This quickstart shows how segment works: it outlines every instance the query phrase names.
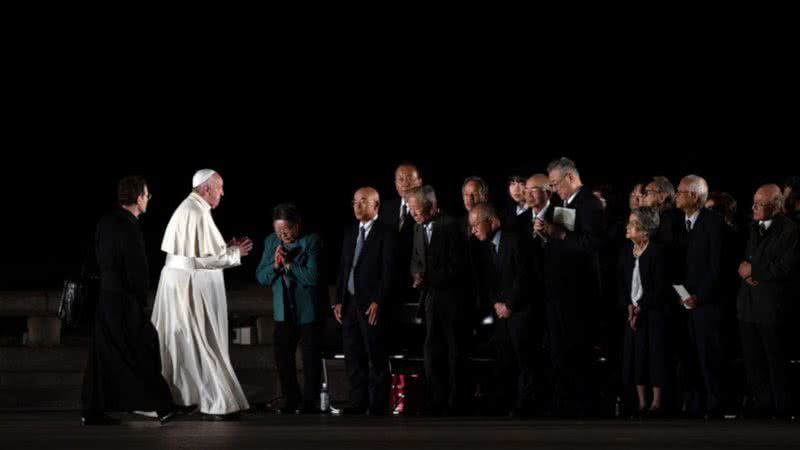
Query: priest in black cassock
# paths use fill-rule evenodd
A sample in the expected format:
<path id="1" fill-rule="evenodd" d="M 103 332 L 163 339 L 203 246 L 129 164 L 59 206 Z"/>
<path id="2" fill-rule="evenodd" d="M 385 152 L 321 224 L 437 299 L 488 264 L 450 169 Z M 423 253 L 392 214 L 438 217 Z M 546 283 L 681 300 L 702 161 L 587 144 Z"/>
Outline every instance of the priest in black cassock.
<path id="1" fill-rule="evenodd" d="M 106 411 L 154 411 L 163 424 L 176 415 L 169 388 L 162 376 L 158 336 L 145 310 L 149 274 L 142 232 L 138 222 L 138 216 L 146 211 L 150 196 L 145 180 L 140 177 L 133 176 L 122 179 L 118 186 L 119 208 L 103 217 L 97 225 L 95 241 L 97 262 L 100 272 L 100 296 L 97 306 L 93 337 L 84 378 L 82 397 L 82 424 L 87 425 L 118 425 L 119 420 L 107 415 Z"/>

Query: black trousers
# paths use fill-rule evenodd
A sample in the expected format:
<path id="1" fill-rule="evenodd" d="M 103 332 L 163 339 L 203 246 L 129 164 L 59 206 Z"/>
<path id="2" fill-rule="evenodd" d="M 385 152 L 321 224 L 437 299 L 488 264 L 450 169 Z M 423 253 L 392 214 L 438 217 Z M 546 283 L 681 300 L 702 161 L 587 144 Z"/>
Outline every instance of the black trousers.
<path id="1" fill-rule="evenodd" d="M 386 333 L 389 317 L 386 311 L 379 310 L 377 325 L 373 326 L 368 323 L 368 317 L 365 313 L 368 306 L 359 306 L 352 297 L 348 297 L 345 301 L 342 322 L 342 332 L 346 369 L 350 386 L 350 398 L 351 406 L 357 408 L 368 408 L 372 412 L 389 413 L 391 388 L 391 377 L 387 349 L 388 337 Z"/>
<path id="2" fill-rule="evenodd" d="M 786 414 L 790 408 L 788 379 L 788 359 L 785 349 L 784 331 L 776 325 L 765 325 L 740 321 L 739 325 L 744 359 L 748 383 L 755 400 L 755 407 L 764 410 L 769 410 L 778 415 Z"/>
<path id="3" fill-rule="evenodd" d="M 304 324 L 300 325 L 290 322 L 275 322 L 273 337 L 274 337 L 274 352 L 282 393 L 286 400 L 286 405 L 291 408 L 299 405 L 302 398 L 302 407 L 311 409 L 319 408 L 319 396 L 321 384 L 321 329 L 318 323 Z M 298 382 L 295 356 L 298 343 L 302 344 L 302 352 L 304 383 L 304 388 L 302 394 Z"/>
<path id="4" fill-rule="evenodd" d="M 503 410 L 514 408 L 524 409 L 533 407 L 535 387 L 535 363 L 536 347 L 534 337 L 536 336 L 532 321 L 530 312 L 526 311 L 513 312 L 508 319 L 495 318 L 493 338 L 496 356 L 495 375 L 495 390 L 498 402 L 497 407 Z"/>
<path id="5" fill-rule="evenodd" d="M 569 303 L 569 300 L 555 299 L 549 299 L 545 306 L 547 325 L 547 337 L 553 372 L 553 394 L 552 405 L 556 412 L 564 414 L 586 414 L 590 412 L 591 406 L 591 395 L 589 371 L 591 359 L 591 346 L 588 334 L 589 325 L 586 312 L 560 303 Z"/>
<path id="6" fill-rule="evenodd" d="M 719 412 L 722 406 L 723 390 L 721 381 L 722 359 L 722 347 L 720 322 L 721 318 L 719 306 L 715 304 L 701 305 L 694 310 L 688 312 L 688 331 L 694 358 L 690 357 L 686 358 L 687 362 L 688 377 L 687 384 L 690 392 L 698 392 L 702 390 L 705 394 L 705 412 Z M 697 382 L 702 379 L 702 383 Z"/>
<path id="7" fill-rule="evenodd" d="M 427 399 L 428 407 L 437 410 L 447 408 L 455 410 L 465 407 L 465 390 L 464 386 L 466 377 L 465 350 L 467 342 L 463 317 L 458 307 L 456 298 L 449 295 L 437 296 L 435 292 L 427 295 L 425 303 L 426 336 L 424 346 L 424 362 L 427 381 Z"/>

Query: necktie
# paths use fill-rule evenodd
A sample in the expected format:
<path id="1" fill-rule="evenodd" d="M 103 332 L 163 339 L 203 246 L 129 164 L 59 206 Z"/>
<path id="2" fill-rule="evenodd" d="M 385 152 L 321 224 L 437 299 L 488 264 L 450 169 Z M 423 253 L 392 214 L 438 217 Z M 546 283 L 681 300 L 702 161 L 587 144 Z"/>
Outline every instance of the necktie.
<path id="1" fill-rule="evenodd" d="M 351 295 L 355 295 L 354 276 L 354 269 L 357 263 L 364 244 L 365 238 L 365 229 L 363 225 L 359 227 L 359 234 L 357 240 L 354 254 L 348 281 L 347 287 L 348 291 Z"/>
<path id="2" fill-rule="evenodd" d="M 691 220 L 686 220 L 686 229 L 687 231 L 691 231 L 692 229 L 692 224 Z"/>
<path id="3" fill-rule="evenodd" d="M 763 223 L 759 223 L 758 228 L 759 235 L 762 236 L 765 234 L 766 230 L 766 225 Z"/>
<path id="4" fill-rule="evenodd" d="M 404 223 L 406 219 L 406 214 L 407 216 L 408 212 L 406 204 L 402 204 L 401 208 L 401 212 L 400 216 L 399 221 L 398 231 L 402 230 Z"/>

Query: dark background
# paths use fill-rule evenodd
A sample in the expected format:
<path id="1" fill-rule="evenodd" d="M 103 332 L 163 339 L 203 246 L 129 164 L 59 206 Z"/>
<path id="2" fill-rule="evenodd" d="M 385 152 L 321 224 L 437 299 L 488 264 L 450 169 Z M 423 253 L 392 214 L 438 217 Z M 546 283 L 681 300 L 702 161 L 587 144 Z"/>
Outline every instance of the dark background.
<path id="1" fill-rule="evenodd" d="M 338 255 L 342 227 L 352 220 L 350 201 L 354 189 L 365 184 L 377 187 L 384 198 L 394 197 L 393 171 L 398 162 L 410 159 L 420 167 L 424 180 L 436 187 L 444 209 L 461 215 L 460 187 L 465 176 L 478 175 L 490 181 L 494 201 L 504 203 L 508 174 L 543 172 L 548 161 L 563 154 L 576 162 L 586 185 L 614 184 L 622 206 L 635 180 L 665 174 L 675 183 L 688 172 L 705 176 L 712 190 L 730 191 L 739 201 L 740 212 L 747 213 L 755 187 L 765 182 L 779 182 L 797 172 L 797 74 L 790 60 L 752 46 L 695 47 L 689 52 L 635 45 L 635 38 L 619 48 L 591 40 L 565 43 L 565 47 L 530 48 L 514 53 L 495 47 L 409 42 L 370 46 L 366 36 L 358 47 L 337 47 L 325 42 L 214 40 L 105 40 L 101 34 L 76 40 L 51 38 L 14 48 L 9 57 L 3 166 L 5 239 L 1 289 L 59 288 L 65 275 L 78 266 L 100 214 L 114 207 L 116 180 L 129 173 L 143 174 L 154 197 L 142 221 L 155 283 L 164 258 L 158 249 L 168 218 L 189 191 L 193 171 L 210 166 L 224 177 L 226 194 L 214 217 L 225 238 L 248 234 L 258 245 L 242 267 L 225 272 L 232 285 L 252 281 L 265 236 L 271 232 L 270 209 L 280 201 L 296 201 L 306 216 L 307 228 L 323 234 L 331 266 Z"/>

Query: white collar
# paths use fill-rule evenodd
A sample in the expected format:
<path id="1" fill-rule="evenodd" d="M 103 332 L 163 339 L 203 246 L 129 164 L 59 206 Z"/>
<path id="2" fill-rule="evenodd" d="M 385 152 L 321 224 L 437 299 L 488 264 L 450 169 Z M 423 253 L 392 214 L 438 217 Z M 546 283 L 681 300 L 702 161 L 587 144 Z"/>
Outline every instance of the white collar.
<path id="1" fill-rule="evenodd" d="M 376 220 L 377 220 L 378 216 L 377 215 L 365 223 L 363 223 L 359 222 L 359 226 L 365 229 L 365 234 L 369 232 L 371 229 Z"/>
<path id="2" fill-rule="evenodd" d="M 495 234 L 491 241 L 497 251 L 499 251 L 499 247 L 502 233 L 502 230 L 498 229 L 495 233 Z"/>
<path id="3" fill-rule="evenodd" d="M 699 217 L 700 213 L 700 209 L 699 209 L 693 213 L 691 217 L 688 216 L 684 219 L 691 222 L 691 228 L 694 229 L 696 222 Z"/>
<path id="4" fill-rule="evenodd" d="M 582 188 L 582 186 L 581 186 L 570 196 L 564 204 L 564 206 L 569 206 L 578 194 Z"/>

